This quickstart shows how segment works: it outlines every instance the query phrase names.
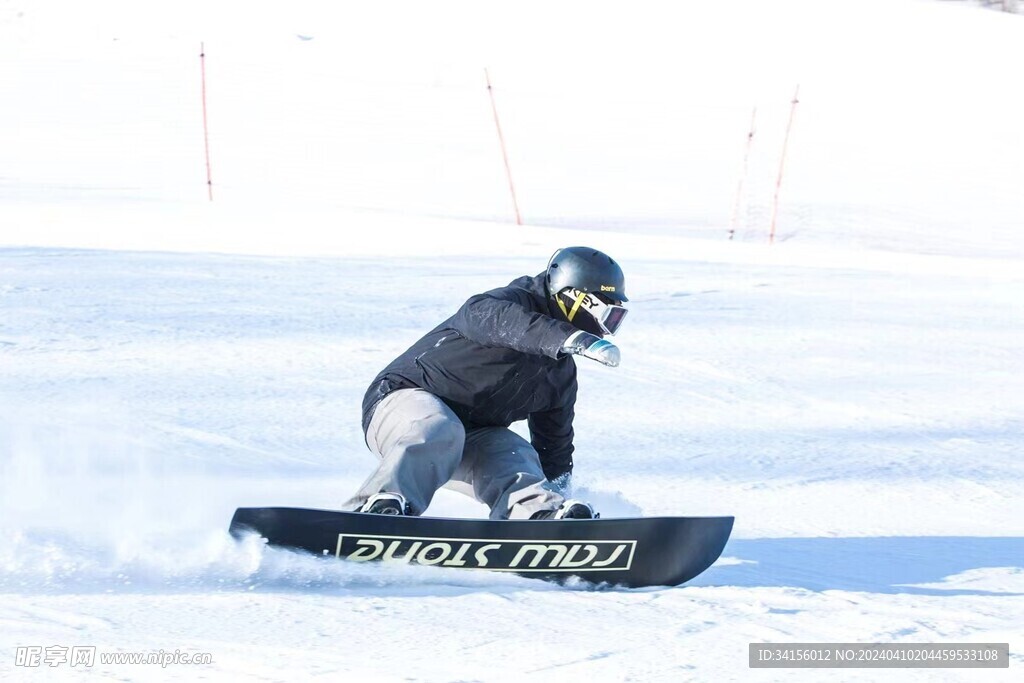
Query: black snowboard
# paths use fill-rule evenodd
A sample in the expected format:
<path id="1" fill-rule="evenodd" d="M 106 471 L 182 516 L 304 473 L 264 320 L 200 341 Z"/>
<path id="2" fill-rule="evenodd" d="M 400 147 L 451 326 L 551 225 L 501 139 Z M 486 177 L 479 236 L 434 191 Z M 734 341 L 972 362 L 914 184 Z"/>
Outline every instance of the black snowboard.
<path id="1" fill-rule="evenodd" d="M 239 508 L 231 521 L 230 532 L 236 537 L 255 531 L 273 545 L 305 550 L 321 555 L 343 558 L 353 561 L 389 560 L 441 566 L 514 572 L 526 576 L 554 580 L 576 577 L 592 583 L 605 583 L 632 587 L 677 585 L 690 580 L 712 565 L 722 552 L 733 527 L 734 517 L 666 517 L 582 520 L 504 521 L 396 516 L 293 508 Z"/>

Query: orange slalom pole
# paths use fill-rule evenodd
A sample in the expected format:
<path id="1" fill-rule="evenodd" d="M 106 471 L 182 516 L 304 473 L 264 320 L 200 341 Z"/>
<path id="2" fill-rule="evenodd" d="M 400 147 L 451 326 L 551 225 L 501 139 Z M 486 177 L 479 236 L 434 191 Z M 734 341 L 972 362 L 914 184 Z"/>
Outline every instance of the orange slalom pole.
<path id="1" fill-rule="evenodd" d="M 789 140 L 794 118 L 796 107 L 799 102 L 799 84 L 796 88 L 791 105 L 791 109 L 786 131 L 774 195 L 771 225 L 769 239 L 769 243 L 773 244 L 776 231 L 776 227 L 780 192 L 784 171 L 785 162 L 787 154 Z"/>
<path id="2" fill-rule="evenodd" d="M 514 185 L 505 142 L 500 124 L 491 82 L 488 69 L 485 68 L 485 76 L 493 114 L 502 153 L 508 183 L 512 200 L 517 225 L 522 225 L 522 221 Z"/>
<path id="3" fill-rule="evenodd" d="M 755 133 L 757 107 L 755 106 L 752 112 L 751 120 L 749 129 L 741 174 L 737 188 L 736 198 L 729 231 L 729 241 L 734 238 L 738 220 L 739 211 L 742 199 L 744 185 L 748 174 L 749 160 Z"/>
<path id="4" fill-rule="evenodd" d="M 207 174 L 207 182 L 209 201 L 213 200 L 212 180 L 210 156 L 207 109 L 206 88 L 205 55 L 205 45 L 201 42 L 201 52 L 202 98 L 203 123 L 204 131 L 205 158 Z"/>

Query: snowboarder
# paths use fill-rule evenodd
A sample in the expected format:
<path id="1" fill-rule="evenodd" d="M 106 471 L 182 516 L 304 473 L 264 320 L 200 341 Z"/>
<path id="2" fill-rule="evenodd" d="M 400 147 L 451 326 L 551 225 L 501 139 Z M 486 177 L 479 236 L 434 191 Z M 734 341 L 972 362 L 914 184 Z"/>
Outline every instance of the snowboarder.
<path id="1" fill-rule="evenodd" d="M 520 277 L 503 287 L 470 297 L 457 312 L 396 358 L 373 380 L 364 397 L 362 425 L 368 447 L 381 459 L 378 467 L 347 504 L 348 509 L 375 514 L 423 514 L 437 489 L 445 485 L 468 494 L 491 508 L 491 519 L 573 519 L 597 517 L 589 503 L 564 498 L 573 465 L 573 423 L 577 384 L 574 354 L 616 367 L 621 359 L 618 347 L 603 337 L 616 333 L 626 314 L 624 279 L 620 266 L 606 254 L 588 247 L 569 247 L 556 251 L 540 275 Z M 530 442 L 508 429 L 513 422 L 528 419 Z"/>

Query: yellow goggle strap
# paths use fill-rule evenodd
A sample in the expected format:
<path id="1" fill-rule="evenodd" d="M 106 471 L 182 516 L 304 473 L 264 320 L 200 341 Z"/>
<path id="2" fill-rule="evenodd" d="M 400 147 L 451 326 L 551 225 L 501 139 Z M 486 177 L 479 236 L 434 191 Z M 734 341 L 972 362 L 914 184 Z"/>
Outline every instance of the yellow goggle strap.
<path id="1" fill-rule="evenodd" d="M 568 321 L 572 321 L 587 294 L 583 291 L 579 291 L 571 310 L 568 311 L 560 295 L 556 298 L 558 305 L 563 313 L 567 318 Z"/>

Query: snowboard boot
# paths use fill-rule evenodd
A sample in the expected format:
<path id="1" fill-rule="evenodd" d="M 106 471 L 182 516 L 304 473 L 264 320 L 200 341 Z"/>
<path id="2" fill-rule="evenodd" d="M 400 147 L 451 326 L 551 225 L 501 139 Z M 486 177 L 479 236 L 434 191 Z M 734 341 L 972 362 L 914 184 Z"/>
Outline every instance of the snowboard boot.
<path id="1" fill-rule="evenodd" d="M 365 513 L 391 515 L 409 515 L 411 511 L 409 506 L 405 499 L 401 494 L 385 492 L 372 495 L 358 511 Z"/>
<path id="2" fill-rule="evenodd" d="M 592 506 L 588 503 L 573 499 L 563 501 L 561 506 L 556 510 L 544 510 L 536 512 L 531 516 L 530 520 L 561 519 L 597 519 L 601 516 L 593 510 Z"/>

